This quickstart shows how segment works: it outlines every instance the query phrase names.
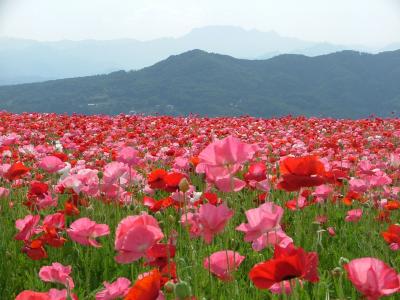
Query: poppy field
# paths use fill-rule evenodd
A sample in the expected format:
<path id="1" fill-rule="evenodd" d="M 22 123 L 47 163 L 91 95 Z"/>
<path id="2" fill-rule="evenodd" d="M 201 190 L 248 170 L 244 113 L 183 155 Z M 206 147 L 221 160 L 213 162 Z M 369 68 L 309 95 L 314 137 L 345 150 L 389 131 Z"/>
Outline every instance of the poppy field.
<path id="1" fill-rule="evenodd" d="M 293 117 L 266 119 L 248 117 L 226 118 L 143 116 L 64 115 L 31 113 L 15 114 L 0 111 L 0 299 L 35 300 L 93 299 L 100 300 L 125 299 L 129 300 L 280 299 L 399 299 L 400 287 L 400 214 L 400 120 L 372 118 L 359 120 L 345 120 Z"/>

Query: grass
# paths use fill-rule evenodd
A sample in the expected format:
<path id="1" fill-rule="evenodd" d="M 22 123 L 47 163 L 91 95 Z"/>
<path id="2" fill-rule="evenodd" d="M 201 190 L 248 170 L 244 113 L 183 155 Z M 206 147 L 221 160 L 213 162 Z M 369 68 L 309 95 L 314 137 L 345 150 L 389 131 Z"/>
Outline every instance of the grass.
<path id="1" fill-rule="evenodd" d="M 125 216 L 138 214 L 148 210 L 140 204 L 126 207 L 107 205 L 95 198 L 89 199 L 91 205 L 87 208 L 81 207 L 80 217 L 88 217 L 98 223 L 104 223 L 110 225 L 111 235 L 101 238 L 102 248 L 85 247 L 69 240 L 61 249 L 47 247 L 48 258 L 38 261 L 32 261 L 21 252 L 22 242 L 12 239 L 16 233 L 15 221 L 31 212 L 22 205 L 26 192 L 26 186 L 13 190 L 10 199 L 0 199 L 1 208 L 0 213 L 0 291 L 1 299 L 14 299 L 17 294 L 23 290 L 46 291 L 53 287 L 62 288 L 56 284 L 44 283 L 39 279 L 38 274 L 40 267 L 56 262 L 72 266 L 72 276 L 75 282 L 74 292 L 82 299 L 94 299 L 95 294 L 103 288 L 102 281 L 112 281 L 121 276 L 129 278 L 133 283 L 139 274 L 151 269 L 143 266 L 143 261 L 122 265 L 115 262 L 114 238 L 116 226 Z M 368 256 L 379 258 L 397 270 L 400 270 L 400 256 L 389 249 L 380 234 L 389 225 L 376 220 L 376 209 L 357 203 L 353 207 L 363 207 L 364 213 L 359 223 L 348 223 L 343 220 L 349 207 L 339 202 L 335 203 L 329 201 L 325 204 L 315 204 L 298 211 L 285 210 L 283 221 L 287 234 L 292 237 L 296 246 L 301 246 L 307 251 L 317 251 L 319 256 L 319 266 L 320 282 L 313 284 L 306 282 L 302 287 L 297 286 L 294 292 L 288 299 L 360 299 L 359 295 L 343 272 L 333 272 L 336 268 L 341 267 L 340 261 Z M 217 235 L 211 245 L 206 245 L 202 239 L 191 239 L 186 229 L 179 230 L 179 213 L 171 208 L 154 214 L 167 238 L 174 229 L 181 233 L 178 239 L 176 258 L 178 277 L 190 285 L 194 295 L 199 299 L 282 299 L 282 296 L 274 296 L 269 292 L 256 289 L 248 278 L 249 270 L 257 263 L 272 258 L 273 251 L 270 247 L 260 252 L 253 251 L 250 243 L 243 242 L 243 234 L 235 230 L 236 226 L 246 221 L 244 213 L 247 209 L 257 206 L 255 202 L 258 192 L 246 189 L 236 193 L 219 193 L 221 197 L 235 213 L 222 234 Z M 203 259 L 213 252 L 226 249 L 235 250 L 246 257 L 236 273 L 234 281 L 228 283 L 219 281 L 203 268 Z M 284 203 L 297 195 L 273 189 L 268 199 L 284 207 Z M 192 174 L 192 181 L 200 192 L 204 187 L 202 178 Z M 328 221 L 323 226 L 313 221 L 319 215 L 327 215 Z M 324 230 L 328 226 L 333 226 L 337 234 L 333 238 Z M 42 216 L 55 212 L 56 208 L 41 212 Z M 399 220 L 399 214 L 396 210 L 392 215 L 392 220 Z M 66 217 L 68 225 L 78 217 Z M 174 295 L 166 293 L 167 299 L 174 299 Z M 59 196 L 59 202 L 65 201 L 64 196 Z M 12 201 L 15 205 L 11 208 L 7 201 Z M 133 195 L 138 201 L 142 195 Z M 396 299 L 395 295 L 386 299 Z"/>

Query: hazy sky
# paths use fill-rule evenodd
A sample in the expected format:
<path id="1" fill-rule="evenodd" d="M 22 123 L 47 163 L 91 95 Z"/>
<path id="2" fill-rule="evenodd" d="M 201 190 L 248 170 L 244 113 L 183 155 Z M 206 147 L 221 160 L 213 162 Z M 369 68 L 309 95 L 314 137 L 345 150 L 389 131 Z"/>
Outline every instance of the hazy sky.
<path id="1" fill-rule="evenodd" d="M 296 37 L 312 41 L 327 41 L 340 44 L 362 44 L 372 46 L 382 46 L 394 42 L 400 42 L 400 0 L 196 0 L 0 0 L 0 36 L 9 36 L 42 40 L 79 39 L 102 39 L 133 38 L 145 40 L 168 36 L 180 36 L 188 32 L 193 28 L 209 25 L 232 25 L 264 31 L 274 30 L 282 35 Z"/>

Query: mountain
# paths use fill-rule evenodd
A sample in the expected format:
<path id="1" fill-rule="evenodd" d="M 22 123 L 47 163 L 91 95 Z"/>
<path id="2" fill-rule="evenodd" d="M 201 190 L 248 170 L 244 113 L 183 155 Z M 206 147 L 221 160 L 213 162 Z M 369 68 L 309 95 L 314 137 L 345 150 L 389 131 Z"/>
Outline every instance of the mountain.
<path id="1" fill-rule="evenodd" d="M 266 60 L 251 60 L 237 59 L 229 56 L 209 53 L 199 50 L 195 50 L 173 56 L 150 67 L 137 71 L 118 71 L 110 74 L 0 87 L 0 109 L 16 112 L 32 111 L 66 113 L 83 113 L 87 114 L 102 113 L 110 114 L 133 113 L 184 115 L 191 113 L 213 116 L 232 115 L 248 115 L 264 117 L 280 116 L 289 114 L 313 116 L 326 116 L 344 118 L 353 118 L 366 117 L 371 114 L 387 116 L 393 111 L 400 112 L 400 50 L 375 54 L 369 54 L 352 51 L 344 51 L 316 57 L 309 57 L 301 55 L 282 55 Z"/>
<path id="2" fill-rule="evenodd" d="M 274 32 L 263 32 L 255 30 L 245 30 L 239 27 L 227 26 L 210 26 L 196 29 L 179 38 L 162 38 L 149 41 L 141 41 L 130 39 L 111 40 L 99 41 L 95 40 L 44 42 L 30 40 L 6 38 L 0 38 L 0 85 L 14 84 L 107 73 L 119 70 L 137 70 L 154 64 L 172 55 L 179 54 L 194 49 L 198 49 L 248 59 L 268 58 L 283 53 L 293 53 L 311 55 L 318 55 L 350 48 L 328 44 L 309 42 L 294 38 L 283 37 Z"/>

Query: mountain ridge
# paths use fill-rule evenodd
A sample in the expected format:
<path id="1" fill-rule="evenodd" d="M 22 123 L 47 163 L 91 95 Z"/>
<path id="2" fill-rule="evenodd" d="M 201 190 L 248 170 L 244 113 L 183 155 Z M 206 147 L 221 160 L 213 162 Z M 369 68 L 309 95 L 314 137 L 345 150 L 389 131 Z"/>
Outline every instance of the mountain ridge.
<path id="1" fill-rule="evenodd" d="M 400 88 L 397 83 L 400 76 L 400 50 L 371 54 L 354 51 L 345 51 L 313 57 L 292 54 L 280 55 L 267 60 L 253 60 L 239 59 L 226 55 L 210 53 L 197 49 L 178 55 L 174 55 L 149 67 L 134 71 L 118 71 L 109 74 L 48 81 L 44 82 L 0 87 L 0 108 L 16 112 L 35 111 L 66 113 L 135 113 L 181 115 L 192 113 L 211 116 L 234 115 L 248 115 L 265 117 L 280 116 L 288 114 L 314 116 L 326 116 L 344 118 L 366 117 L 371 114 L 387 116 L 393 111 L 400 112 Z"/>
<path id="2" fill-rule="evenodd" d="M 256 59 L 261 58 L 269 58 L 278 54 L 287 53 L 317 55 L 340 50 L 362 48 L 357 46 L 347 46 L 306 41 L 297 38 L 282 36 L 273 31 L 247 30 L 239 27 L 229 26 L 205 26 L 207 27 L 196 28 L 182 36 L 161 38 L 145 41 L 133 39 L 99 40 L 90 40 L 72 41 L 68 40 L 54 41 L 37 41 L 26 39 L 0 38 L 0 85 L 23 83 L 34 81 L 93 75 L 120 70 L 137 70 L 154 64 L 174 54 L 176 55 L 196 48 L 211 52 L 226 54 L 238 58 Z"/>

